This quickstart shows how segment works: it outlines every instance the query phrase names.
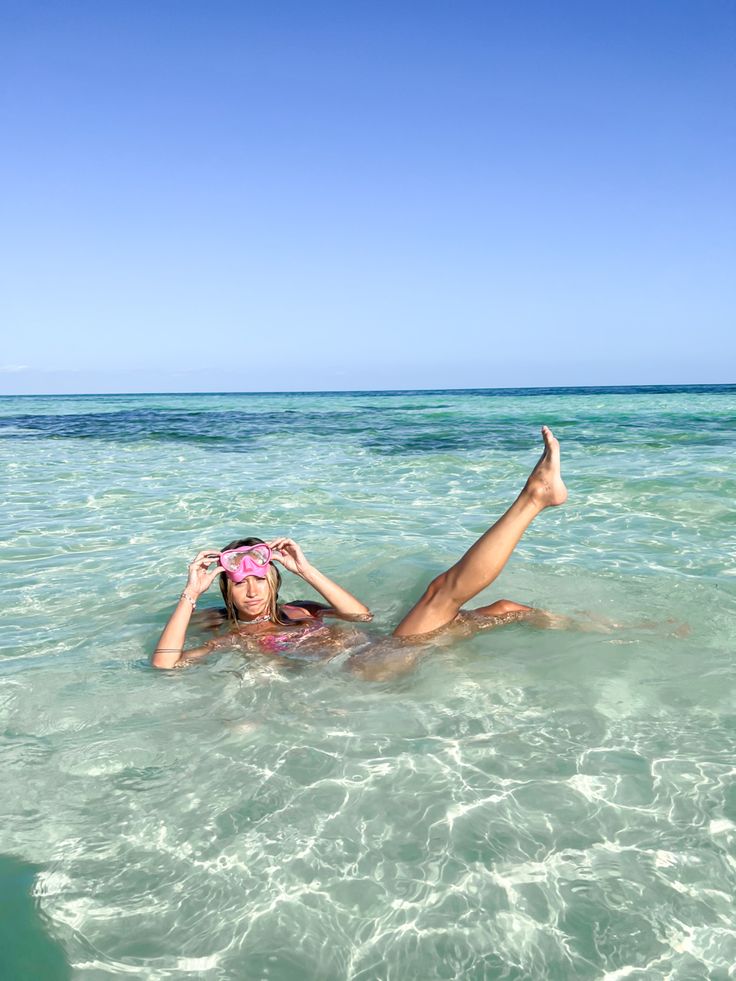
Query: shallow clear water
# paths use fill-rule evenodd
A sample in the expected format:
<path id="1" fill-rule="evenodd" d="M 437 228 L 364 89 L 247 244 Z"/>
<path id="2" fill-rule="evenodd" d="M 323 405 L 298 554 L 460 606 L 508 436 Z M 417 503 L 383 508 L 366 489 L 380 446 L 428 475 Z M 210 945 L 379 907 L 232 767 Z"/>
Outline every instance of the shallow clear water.
<path id="1" fill-rule="evenodd" d="M 0 399 L 0 450 L 5 527 L 0 549 L 0 747 L 4 776 L 0 810 L 0 850 L 14 862 L 0 887 L 17 924 L 6 957 L 50 957 L 34 977 L 318 979 L 728 978 L 736 961 L 736 711 L 732 668 L 736 633 L 736 387 L 722 389 L 268 396 L 157 396 Z M 538 426 L 550 423 L 562 440 L 570 502 L 540 517 L 484 600 L 505 597 L 620 627 L 607 633 L 509 626 L 462 640 L 440 639 L 410 676 L 387 684 L 364 683 L 334 664 L 297 666 L 226 652 L 182 672 L 154 672 L 146 657 L 186 578 L 185 564 L 196 551 L 247 534 L 291 534 L 318 566 L 370 603 L 377 617 L 360 635 L 373 640 L 388 632 L 432 576 L 453 561 L 511 501 L 538 454 Z M 286 597 L 306 598 L 292 576 Z"/>

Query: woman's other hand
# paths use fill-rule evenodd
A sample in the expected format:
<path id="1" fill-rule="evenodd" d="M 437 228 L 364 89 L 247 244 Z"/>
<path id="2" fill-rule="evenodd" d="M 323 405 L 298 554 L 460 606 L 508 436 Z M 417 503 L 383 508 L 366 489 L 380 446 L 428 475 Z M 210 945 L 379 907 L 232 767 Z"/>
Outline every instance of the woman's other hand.
<path id="1" fill-rule="evenodd" d="M 327 610 L 335 615 L 349 619 L 367 620 L 373 618 L 370 610 L 353 595 L 327 577 L 308 561 L 297 543 L 288 538 L 277 538 L 267 543 L 273 553 L 272 558 L 286 569 L 297 574 L 323 597 L 327 605 Z"/>
<path id="2" fill-rule="evenodd" d="M 208 549 L 198 553 L 196 557 L 188 567 L 188 579 L 186 591 L 192 595 L 192 599 L 196 599 L 209 589 L 216 576 L 221 572 L 225 571 L 219 563 L 219 551 L 212 549 Z M 208 568 L 215 562 L 215 569 Z"/>
<path id="3" fill-rule="evenodd" d="M 300 546 L 293 540 L 288 538 L 278 538 L 266 543 L 271 549 L 273 553 L 273 560 L 281 564 L 285 569 L 298 575 L 303 576 L 309 568 L 309 563 L 304 554 Z"/>

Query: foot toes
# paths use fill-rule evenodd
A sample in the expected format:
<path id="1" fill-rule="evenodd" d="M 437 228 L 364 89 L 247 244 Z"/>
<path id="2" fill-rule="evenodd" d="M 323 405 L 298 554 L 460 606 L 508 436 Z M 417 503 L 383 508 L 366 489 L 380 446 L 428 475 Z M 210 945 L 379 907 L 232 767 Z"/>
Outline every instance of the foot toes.
<path id="1" fill-rule="evenodd" d="M 542 428 L 542 432 L 545 448 L 541 459 L 556 467 L 559 467 L 559 457 L 560 451 L 559 442 L 554 435 L 549 427 L 545 425 Z"/>

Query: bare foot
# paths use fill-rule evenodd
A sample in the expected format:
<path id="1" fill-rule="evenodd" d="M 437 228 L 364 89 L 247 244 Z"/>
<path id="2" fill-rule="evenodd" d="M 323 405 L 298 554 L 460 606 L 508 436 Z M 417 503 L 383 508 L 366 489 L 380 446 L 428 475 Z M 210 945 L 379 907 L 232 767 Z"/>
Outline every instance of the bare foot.
<path id="1" fill-rule="evenodd" d="M 541 430 L 545 445 L 544 453 L 530 475 L 525 486 L 525 490 L 541 508 L 563 504 L 567 499 L 568 491 L 561 477 L 559 443 L 547 426 L 543 426 Z"/>

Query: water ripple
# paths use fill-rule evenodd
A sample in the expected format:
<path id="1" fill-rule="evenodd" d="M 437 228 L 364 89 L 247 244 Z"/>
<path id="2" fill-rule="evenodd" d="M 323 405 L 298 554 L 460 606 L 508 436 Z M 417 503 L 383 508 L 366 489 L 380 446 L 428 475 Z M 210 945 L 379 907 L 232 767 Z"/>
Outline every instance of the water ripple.
<path id="1" fill-rule="evenodd" d="M 0 451 L 6 524 L 0 547 L 2 652 L 0 656 L 0 738 L 5 780 L 0 806 L 2 849 L 40 867 L 35 898 L 78 977 L 332 979 L 555 979 L 728 977 L 736 960 L 736 768 L 734 520 L 735 389 L 562 393 L 203 397 L 0 400 Z M 561 429 L 572 496 L 569 505 L 535 523 L 493 591 L 572 616 L 578 629 L 540 632 L 520 624 L 436 644 L 402 682 L 367 685 L 336 665 L 290 669 L 243 649 L 226 650 L 192 670 L 161 675 L 146 667 L 147 654 L 183 583 L 186 561 L 200 546 L 219 545 L 241 532 L 292 533 L 319 566 L 369 600 L 377 615 L 371 626 L 335 628 L 355 648 L 384 634 L 432 576 L 448 564 L 506 507 L 535 457 L 536 428 L 543 419 Z"/>

